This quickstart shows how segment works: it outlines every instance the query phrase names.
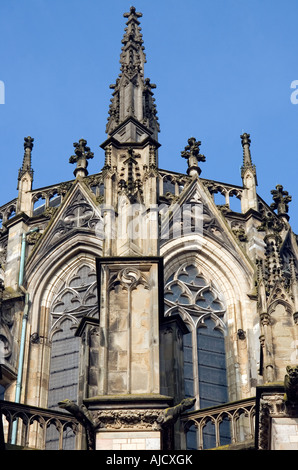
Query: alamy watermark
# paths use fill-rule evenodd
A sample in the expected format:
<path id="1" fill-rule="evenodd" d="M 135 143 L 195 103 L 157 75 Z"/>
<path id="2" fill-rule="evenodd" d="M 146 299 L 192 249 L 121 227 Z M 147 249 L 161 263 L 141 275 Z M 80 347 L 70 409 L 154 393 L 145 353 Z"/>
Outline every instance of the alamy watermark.
<path id="1" fill-rule="evenodd" d="M 104 204 L 99 207 L 100 215 L 99 220 L 96 224 L 95 229 L 96 236 L 103 240 L 159 240 L 167 240 L 174 239 L 193 234 L 203 235 L 203 204 L 184 204 L 180 205 L 176 204 L 169 206 L 165 204 L 154 204 L 147 208 L 141 204 L 127 204 L 120 199 L 117 212 L 113 207 Z"/>
<path id="2" fill-rule="evenodd" d="M 4 82 L 0 80 L 0 104 L 5 104 L 5 87 Z"/>
<path id="3" fill-rule="evenodd" d="M 292 104 L 298 104 L 298 80 L 295 80 L 291 82 L 291 86 L 290 87 L 295 90 L 291 93 L 291 95 L 290 99 Z"/>

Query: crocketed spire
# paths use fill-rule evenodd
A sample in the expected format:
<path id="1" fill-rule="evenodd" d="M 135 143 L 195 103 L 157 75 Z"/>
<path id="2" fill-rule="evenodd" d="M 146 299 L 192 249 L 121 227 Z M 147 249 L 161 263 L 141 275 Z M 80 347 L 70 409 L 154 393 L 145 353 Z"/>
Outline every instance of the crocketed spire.
<path id="1" fill-rule="evenodd" d="M 113 90 L 109 112 L 109 116 L 106 131 L 109 137 L 112 136 L 119 127 L 130 119 L 140 124 L 146 128 L 150 136 L 156 140 L 159 130 L 159 126 L 156 108 L 152 90 L 157 86 L 152 84 L 148 78 L 144 79 L 144 65 L 146 61 L 139 19 L 143 14 L 136 12 L 135 7 L 131 7 L 129 13 L 125 13 L 124 16 L 127 20 L 124 36 L 122 40 L 123 45 L 120 56 L 121 69 L 115 84 L 110 86 Z M 138 139 L 132 133 L 127 138 L 131 141 Z"/>

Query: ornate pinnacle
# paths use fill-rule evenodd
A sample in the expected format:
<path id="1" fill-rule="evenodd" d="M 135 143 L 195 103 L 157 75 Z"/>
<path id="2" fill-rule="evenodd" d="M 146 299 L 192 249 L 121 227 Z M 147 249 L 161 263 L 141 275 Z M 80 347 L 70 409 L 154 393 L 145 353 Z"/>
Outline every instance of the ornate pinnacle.
<path id="1" fill-rule="evenodd" d="M 275 190 L 272 190 L 271 193 L 273 196 L 274 203 L 271 204 L 271 209 L 276 210 L 277 210 L 278 215 L 281 216 L 286 217 L 287 220 L 289 220 L 289 216 L 287 215 L 289 207 L 288 208 L 288 203 L 291 202 L 292 198 L 288 193 L 288 192 L 283 190 L 283 186 L 281 185 L 277 185 Z"/>
<path id="2" fill-rule="evenodd" d="M 18 180 L 19 182 L 23 176 L 27 171 L 30 175 L 32 179 L 33 177 L 33 170 L 31 166 L 31 152 L 33 148 L 33 146 L 34 138 L 33 138 L 29 136 L 24 138 L 24 154 L 22 168 L 19 169 Z"/>
<path id="3" fill-rule="evenodd" d="M 115 129 L 129 118 L 138 121 L 147 128 L 154 139 L 157 140 L 159 129 L 156 107 L 153 96 L 153 90 L 156 86 L 150 83 L 149 79 L 144 80 L 144 65 L 146 61 L 139 18 L 143 15 L 136 11 L 135 7 L 131 7 L 129 12 L 122 15 L 127 19 L 125 31 L 122 41 L 122 47 L 120 57 L 120 73 L 115 83 L 109 87 L 113 89 L 112 97 L 109 109 L 109 116 L 106 131 L 109 136 L 113 135 Z"/>
<path id="4" fill-rule="evenodd" d="M 252 166 L 252 163 L 250 149 L 251 140 L 250 138 L 250 134 L 245 133 L 240 136 L 243 149 L 243 167 L 248 167 Z"/>
<path id="5" fill-rule="evenodd" d="M 69 160 L 70 163 L 76 163 L 77 165 L 76 169 L 74 170 L 74 174 L 76 177 L 79 176 L 87 176 L 88 174 L 87 168 L 88 164 L 87 160 L 93 158 L 94 154 L 91 152 L 89 147 L 87 147 L 87 141 L 83 139 L 80 139 L 78 144 L 76 141 L 73 145 L 75 149 L 75 155 L 72 155 Z"/>
<path id="6" fill-rule="evenodd" d="M 241 174 L 242 178 L 243 178 L 245 171 L 248 169 L 252 170 L 254 176 L 256 176 L 256 170 L 255 165 L 252 164 L 252 161 L 250 149 L 251 140 L 250 138 L 250 134 L 246 133 L 244 133 L 240 136 L 243 149 L 243 165 L 241 168 Z"/>
<path id="7" fill-rule="evenodd" d="M 198 166 L 198 162 L 205 162 L 207 158 L 203 155 L 199 153 L 200 149 L 201 142 L 196 140 L 194 137 L 192 137 L 188 139 L 188 144 L 185 148 L 181 153 L 182 157 L 187 159 L 188 161 L 188 168 L 187 173 L 190 174 L 199 174 L 200 176 L 201 170 Z"/>

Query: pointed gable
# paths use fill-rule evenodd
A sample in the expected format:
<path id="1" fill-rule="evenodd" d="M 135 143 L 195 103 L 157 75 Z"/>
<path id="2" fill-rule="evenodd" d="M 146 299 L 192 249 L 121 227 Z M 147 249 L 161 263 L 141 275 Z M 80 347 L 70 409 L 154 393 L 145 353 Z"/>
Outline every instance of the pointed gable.
<path id="1" fill-rule="evenodd" d="M 55 214 L 51 222 L 41 237 L 29 259 L 37 257 L 39 259 L 45 256 L 51 251 L 71 238 L 78 233 L 98 235 L 103 225 L 103 221 L 100 210 L 94 199 L 94 197 L 85 184 L 77 180 L 65 198 L 59 209 Z"/>
<path id="2" fill-rule="evenodd" d="M 169 205 L 167 211 L 163 211 L 163 216 L 161 222 L 161 231 L 165 233 L 165 223 L 168 217 L 170 221 L 170 230 L 173 234 L 174 224 L 180 223 L 181 232 L 181 236 L 193 233 L 204 237 L 208 237 L 223 245 L 232 249 L 239 245 L 238 244 L 229 226 L 225 220 L 221 212 L 217 207 L 212 198 L 209 192 L 207 192 L 199 178 L 195 178 L 186 186 L 179 196 L 175 198 L 173 203 Z M 178 213 L 181 216 L 179 220 Z M 191 225 L 189 227 L 189 220 Z M 178 232 L 176 227 L 176 234 Z"/>

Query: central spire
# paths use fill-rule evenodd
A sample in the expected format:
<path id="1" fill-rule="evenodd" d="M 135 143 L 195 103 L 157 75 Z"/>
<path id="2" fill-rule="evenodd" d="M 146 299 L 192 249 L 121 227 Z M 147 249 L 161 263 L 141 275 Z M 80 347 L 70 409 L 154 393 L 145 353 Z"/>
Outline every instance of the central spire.
<path id="1" fill-rule="evenodd" d="M 121 69 L 115 84 L 110 86 L 113 91 L 109 112 L 109 116 L 106 131 L 109 137 L 115 137 L 120 143 L 139 142 L 149 136 L 158 141 L 159 126 L 156 108 L 152 90 L 156 87 L 148 78 L 144 79 L 144 65 L 146 61 L 139 19 L 143 14 L 136 12 L 135 7 L 131 7 L 130 12 L 123 15 L 127 19 L 125 31 L 122 41 L 123 46 L 121 51 L 120 58 Z"/>

